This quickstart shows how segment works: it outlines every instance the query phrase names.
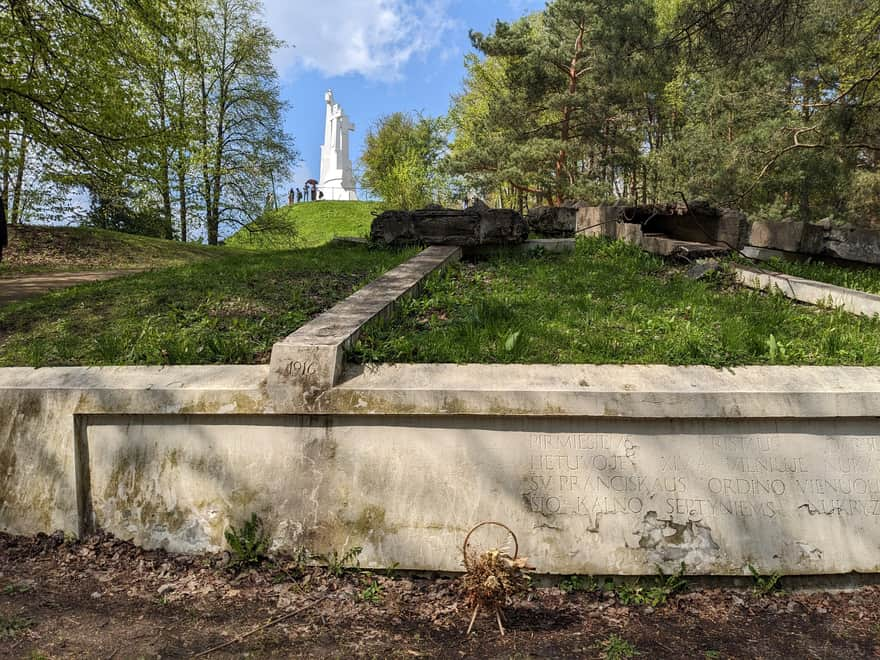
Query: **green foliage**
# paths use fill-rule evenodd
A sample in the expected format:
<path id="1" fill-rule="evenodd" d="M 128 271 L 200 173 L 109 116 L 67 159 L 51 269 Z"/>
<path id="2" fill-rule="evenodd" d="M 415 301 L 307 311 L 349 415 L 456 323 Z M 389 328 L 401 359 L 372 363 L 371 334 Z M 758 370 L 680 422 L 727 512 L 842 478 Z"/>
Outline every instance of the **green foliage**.
<path id="1" fill-rule="evenodd" d="M 224 533 L 231 555 L 230 565 L 235 568 L 240 568 L 258 565 L 268 557 L 269 538 L 265 531 L 262 519 L 256 513 L 252 513 L 251 518 L 239 529 L 233 526 Z"/>
<path id="2" fill-rule="evenodd" d="M 770 594 L 781 590 L 780 580 L 782 576 L 776 571 L 770 575 L 763 575 L 754 565 L 748 564 L 748 568 L 754 579 L 754 585 L 753 590 L 756 595 L 761 596 L 766 596 Z"/>
<path id="3" fill-rule="evenodd" d="M 92 227 L 119 232 L 162 238 L 167 238 L 160 209 L 154 205 L 149 205 L 138 208 L 135 195 L 129 191 L 115 190 L 96 190 L 92 191 L 91 206 L 83 224 Z"/>
<path id="4" fill-rule="evenodd" d="M 382 600 L 384 593 L 382 586 L 374 579 L 371 579 L 358 594 L 358 598 L 363 601 L 373 604 L 379 604 Z"/>
<path id="5" fill-rule="evenodd" d="M 397 319 L 368 328 L 353 348 L 353 358 L 363 362 L 671 364 L 705 364 L 716 366 L 772 363 L 768 340 L 772 333 L 776 344 L 775 361 L 788 364 L 857 365 L 880 364 L 880 345 L 872 338 L 880 334 L 880 320 L 851 315 L 845 312 L 800 305 L 776 293 L 770 294 L 737 287 L 723 277 L 694 280 L 686 277 L 686 270 L 625 243 L 586 238 L 578 240 L 574 253 L 534 259 L 524 255 L 498 254 L 476 264 L 460 263 L 427 280 L 422 297 L 402 303 Z M 519 331 L 513 351 L 507 350 L 507 341 Z"/>
<path id="6" fill-rule="evenodd" d="M 566 593 L 572 593 L 586 591 L 596 591 L 601 588 L 599 584 L 593 576 L 572 575 L 563 579 L 560 583 L 560 589 Z"/>
<path id="7" fill-rule="evenodd" d="M 379 118 L 369 130 L 365 139 L 365 147 L 361 156 L 362 182 L 365 187 L 383 200 L 386 208 L 413 209 L 422 207 L 441 197 L 440 189 L 446 185 L 440 181 L 438 166 L 441 151 L 445 145 L 445 133 L 439 120 L 399 112 Z"/>
<path id="8" fill-rule="evenodd" d="M 627 660 L 636 657 L 640 654 L 636 647 L 625 639 L 613 633 L 609 638 L 601 642 L 598 646 L 603 660 Z"/>
<path id="9" fill-rule="evenodd" d="M 742 2 L 706 2 L 702 0 L 635 0 L 608 4 L 594 0 L 553 0 L 542 10 L 513 23 L 498 22 L 491 33 L 470 35 L 479 54 L 466 57 L 464 90 L 453 99 L 449 115 L 454 136 L 449 155 L 449 168 L 482 194 L 510 206 L 578 199 L 586 201 L 668 202 L 680 195 L 741 207 L 755 217 L 795 217 L 806 221 L 830 216 L 859 223 L 880 222 L 878 150 L 880 146 L 880 55 L 877 44 L 880 16 L 868 3 L 852 0 L 829 3 L 816 0 L 746 0 Z"/>
<path id="10" fill-rule="evenodd" d="M 325 554 L 315 556 L 315 558 L 322 562 L 326 565 L 328 572 L 335 577 L 341 577 L 346 571 L 359 568 L 359 562 L 358 558 L 363 549 L 361 546 L 354 546 L 341 553 L 335 549 Z"/>
<path id="11" fill-rule="evenodd" d="M 0 307 L 0 362 L 2 366 L 247 363 L 267 361 L 273 343 L 375 277 L 414 254 L 415 250 L 389 251 L 329 246 L 287 252 L 261 253 L 245 252 L 183 267 L 169 268 L 66 289 Z"/>
<path id="12" fill-rule="evenodd" d="M 687 583 L 684 577 L 685 565 L 683 561 L 678 572 L 666 576 L 658 566 L 658 575 L 652 584 L 646 586 L 641 584 L 639 580 L 632 582 L 626 582 L 616 586 L 615 590 L 621 603 L 625 605 L 644 605 L 655 607 L 664 604 L 671 595 L 684 589 Z"/>

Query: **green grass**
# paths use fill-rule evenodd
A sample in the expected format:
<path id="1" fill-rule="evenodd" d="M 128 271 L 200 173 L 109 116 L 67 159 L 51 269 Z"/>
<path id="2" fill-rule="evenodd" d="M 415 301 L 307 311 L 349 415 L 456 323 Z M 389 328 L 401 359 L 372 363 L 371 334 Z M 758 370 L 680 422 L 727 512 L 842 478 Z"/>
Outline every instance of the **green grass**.
<path id="1" fill-rule="evenodd" d="M 321 245 L 338 236 L 361 237 L 368 236 L 374 213 L 381 211 L 381 202 L 319 201 L 285 206 L 240 230 L 226 241 L 227 246 L 251 249 L 282 249 L 298 247 L 311 247 Z"/>
<path id="2" fill-rule="evenodd" d="M 798 262 L 784 260 L 775 258 L 758 266 L 763 269 L 795 276 L 874 294 L 880 295 L 880 267 L 872 266 L 852 266 L 838 265 L 816 261 Z"/>
<path id="3" fill-rule="evenodd" d="M 0 366 L 252 363 L 267 361 L 272 344 L 373 278 L 416 252 L 412 250 L 398 252 L 329 246 L 285 252 L 265 253 L 249 252 L 181 267 L 169 268 L 56 291 L 43 296 L 0 307 Z"/>
<path id="4" fill-rule="evenodd" d="M 403 305 L 403 317 L 369 330 L 355 346 L 352 357 L 357 361 L 491 363 L 614 363 L 730 366 L 744 364 L 880 365 L 880 321 L 796 303 L 779 295 L 739 288 L 725 274 L 697 281 L 685 277 L 686 270 L 624 243 L 581 238 L 573 255 L 497 255 L 477 264 L 463 263 L 429 279 L 424 295 Z"/>
<path id="5" fill-rule="evenodd" d="M 181 265 L 209 259 L 226 257 L 241 251 L 220 247 L 212 247 L 91 228 L 35 226 L 9 226 L 9 248 L 3 252 L 3 260 L 0 264 L 0 277 L 26 274 L 68 271 L 130 269 L 150 269 Z"/>

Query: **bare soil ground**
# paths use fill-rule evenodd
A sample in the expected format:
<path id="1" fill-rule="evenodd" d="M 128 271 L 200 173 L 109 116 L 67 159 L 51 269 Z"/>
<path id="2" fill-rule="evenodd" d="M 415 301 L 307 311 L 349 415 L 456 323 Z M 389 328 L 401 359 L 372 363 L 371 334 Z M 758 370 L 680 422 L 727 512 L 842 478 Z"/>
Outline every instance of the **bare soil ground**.
<path id="1" fill-rule="evenodd" d="M 613 591 L 567 593 L 557 587 L 538 587 L 508 610 L 507 634 L 502 637 L 490 617 L 478 618 L 473 634 L 465 636 L 469 615 L 461 604 L 460 579 L 447 578 L 428 579 L 354 571 L 335 578 L 322 568 L 309 568 L 295 576 L 291 563 L 282 561 L 239 573 L 225 567 L 226 556 L 173 556 L 160 551 L 146 551 L 104 535 L 67 543 L 62 536 L 16 537 L 0 534 L 0 656 L 14 658 L 188 658 L 228 642 L 234 642 L 203 657 L 384 657 L 528 657 L 657 658 L 880 658 L 879 587 L 867 587 L 845 592 L 805 592 L 760 596 L 749 590 L 719 589 L 685 591 L 657 607 L 623 606 Z"/>
<path id="2" fill-rule="evenodd" d="M 140 272 L 139 270 L 110 270 L 108 271 L 91 271 L 29 275 L 23 275 L 13 279 L 0 278 L 0 305 L 39 295 L 48 291 L 60 288 L 64 288 L 90 282 L 104 280 Z"/>

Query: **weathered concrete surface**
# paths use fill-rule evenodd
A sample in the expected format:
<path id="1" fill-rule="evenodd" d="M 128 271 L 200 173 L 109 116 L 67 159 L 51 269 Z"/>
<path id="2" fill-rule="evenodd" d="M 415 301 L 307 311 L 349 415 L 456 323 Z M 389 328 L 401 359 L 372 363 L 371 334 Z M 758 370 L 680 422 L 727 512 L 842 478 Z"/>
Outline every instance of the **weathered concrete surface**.
<path id="1" fill-rule="evenodd" d="M 362 544 L 364 566 L 459 570 L 459 548 L 466 529 L 484 519 L 500 519 L 515 528 L 525 553 L 545 573 L 652 573 L 656 564 L 673 571 L 682 560 L 694 574 L 745 574 L 747 562 L 767 571 L 802 574 L 879 570 L 880 556 L 880 368 L 748 367 L 726 370 L 697 367 L 578 365 L 376 365 L 345 370 L 342 382 L 318 398 L 319 409 L 304 415 L 279 414 L 267 392 L 267 367 L 0 369 L 0 528 L 23 533 L 81 530 L 97 524 L 141 544 L 191 552 L 220 548 L 223 530 L 257 511 L 266 519 L 276 548 L 308 545 L 315 553 Z"/>
<path id="2" fill-rule="evenodd" d="M 537 206 L 529 209 L 527 216 L 528 227 L 530 231 L 543 236 L 556 238 L 575 237 L 578 208 L 567 206 Z"/>
<path id="3" fill-rule="evenodd" d="M 134 414 L 188 414 L 192 413 L 237 414 L 270 411 L 265 388 L 268 366 L 232 366 L 228 367 L 163 367 L 45 368 L 37 370 L 28 368 L 0 368 L 0 528 L 16 533 L 50 532 L 57 529 L 76 534 L 81 522 L 77 511 L 76 414 L 122 411 Z"/>
<path id="4" fill-rule="evenodd" d="M 566 416 L 629 418 L 683 418 L 712 419 L 873 417 L 880 411 L 880 367 L 798 367 L 754 366 L 720 369 L 703 366 L 680 367 L 657 365 L 500 365 L 398 364 L 390 365 L 348 366 L 338 386 L 317 398 L 314 410 L 325 413 L 402 414 Z"/>
<path id="5" fill-rule="evenodd" d="M 722 420 L 619 420 L 575 418 L 349 417 L 339 418 L 208 418 L 192 419 L 109 417 L 87 423 L 91 462 L 91 501 L 97 523 L 115 534 L 147 545 L 185 551 L 222 547 L 222 532 L 229 520 L 256 511 L 267 521 L 276 548 L 309 547 L 318 552 L 363 545 L 362 566 L 460 571 L 460 545 L 466 531 L 480 520 L 502 520 L 517 532 L 521 550 L 542 573 L 643 574 L 658 566 L 672 572 L 683 562 L 690 574 L 748 574 L 748 563 L 763 571 L 805 574 L 880 570 L 880 441 L 875 420 L 743 420 L 734 425 Z"/>
<path id="6" fill-rule="evenodd" d="M 375 319 L 389 314 L 396 302 L 417 292 L 422 283 L 431 273 L 460 258 L 461 248 L 449 246 L 431 246 L 413 258 L 389 271 L 297 330 L 273 346 L 270 362 L 271 372 L 269 387 L 281 410 L 288 406 L 295 410 L 303 409 L 319 393 L 333 386 L 342 370 L 345 350 L 353 345 L 365 325 Z"/>
<path id="7" fill-rule="evenodd" d="M 880 265 L 880 231 L 876 230 L 861 229 L 853 227 L 845 227 L 843 228 L 831 228 L 827 233 L 823 253 L 834 257 L 871 264 Z"/>
<path id="8" fill-rule="evenodd" d="M 706 243 L 681 240 L 657 234 L 641 234 L 637 244 L 649 253 L 689 260 L 711 257 L 721 256 L 730 252 L 729 248 Z"/>
<path id="9" fill-rule="evenodd" d="M 577 235 L 592 235 L 615 239 L 618 235 L 618 229 L 617 225 L 621 208 L 616 206 L 601 206 L 599 207 L 582 207 L 577 210 L 576 225 L 575 231 Z"/>
<path id="10" fill-rule="evenodd" d="M 704 202 L 693 201 L 688 204 L 651 205 L 630 207 L 616 207 L 621 223 L 617 228 L 617 237 L 622 238 L 627 230 L 625 225 L 638 225 L 645 234 L 661 234 L 673 240 L 707 244 L 737 250 L 745 244 L 749 231 L 749 226 L 745 215 L 738 210 L 725 208 L 716 208 Z"/>
<path id="11" fill-rule="evenodd" d="M 788 275 L 759 270 L 745 265 L 731 265 L 737 281 L 746 286 L 758 289 L 777 289 L 785 296 L 799 301 L 814 304 L 822 304 L 833 307 L 840 307 L 849 312 L 871 317 L 880 314 L 880 296 L 838 286 Z"/>
<path id="12" fill-rule="evenodd" d="M 752 222 L 748 243 L 755 247 L 808 255 L 825 256 L 863 263 L 880 264 L 880 231 L 847 226 L 841 227 L 833 227 L 829 224 L 811 224 L 800 222 Z"/>
<path id="13" fill-rule="evenodd" d="M 765 222 L 757 221 L 752 223 L 749 238 L 749 244 L 755 247 L 772 249 L 790 252 L 798 252 L 801 246 L 801 242 L 804 232 L 805 222 Z"/>
<path id="14" fill-rule="evenodd" d="M 521 243 L 528 237 L 528 225 L 518 212 L 508 209 L 492 209 L 481 203 L 462 210 L 458 209 L 430 208 L 411 211 L 385 211 L 372 221 L 370 236 L 371 241 L 386 245 L 402 245 L 413 244 L 469 246 L 490 245 L 507 245 Z"/>

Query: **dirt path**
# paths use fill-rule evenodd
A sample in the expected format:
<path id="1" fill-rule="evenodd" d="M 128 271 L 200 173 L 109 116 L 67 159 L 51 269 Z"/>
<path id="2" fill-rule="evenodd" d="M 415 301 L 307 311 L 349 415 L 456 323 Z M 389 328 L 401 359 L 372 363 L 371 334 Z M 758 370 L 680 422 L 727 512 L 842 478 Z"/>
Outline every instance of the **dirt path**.
<path id="1" fill-rule="evenodd" d="M 257 633 L 206 656 L 212 658 L 270 657 L 473 658 L 517 657 L 608 658 L 825 658 L 834 660 L 877 657 L 880 645 L 879 587 L 865 587 L 853 591 L 758 595 L 747 589 L 708 589 L 677 594 L 654 607 L 623 604 L 620 591 L 580 591 L 568 593 L 557 587 L 539 587 L 508 609 L 506 636 L 500 636 L 493 619 L 479 617 L 472 636 L 464 636 L 468 621 L 457 578 L 424 579 L 353 570 L 337 578 L 316 567 L 298 571 L 290 561 L 238 574 L 224 567 L 222 556 L 184 557 L 144 551 L 109 537 L 95 537 L 82 543 L 65 541 L 63 535 L 28 538 L 0 534 L 0 658 L 189 658 L 262 626 Z"/>
<path id="2" fill-rule="evenodd" d="M 0 305 L 38 295 L 51 290 L 73 286 L 79 284 L 110 279 L 143 271 L 136 269 L 128 269 L 126 270 L 90 271 L 76 272 L 63 272 L 34 275 L 25 275 L 7 278 L 0 278 Z"/>

